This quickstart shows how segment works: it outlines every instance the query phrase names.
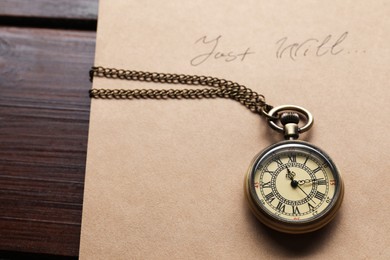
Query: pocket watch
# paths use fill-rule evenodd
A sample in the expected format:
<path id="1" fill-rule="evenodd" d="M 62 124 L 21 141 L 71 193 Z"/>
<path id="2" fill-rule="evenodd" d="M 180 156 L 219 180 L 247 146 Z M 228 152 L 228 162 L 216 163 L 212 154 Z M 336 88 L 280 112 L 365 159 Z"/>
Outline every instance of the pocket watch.
<path id="1" fill-rule="evenodd" d="M 303 128 L 298 127 L 300 117 L 298 113 L 292 112 L 281 113 L 280 120 L 283 127 L 278 126 L 273 120 L 269 121 L 271 127 L 279 131 L 283 131 L 287 140 L 271 145 L 255 156 L 246 175 L 245 184 L 245 192 L 251 209 L 255 215 L 262 223 L 271 228 L 280 231 L 294 234 L 311 232 L 321 228 L 331 221 L 335 216 L 342 202 L 344 193 L 344 186 L 340 175 L 335 165 L 328 155 L 321 149 L 307 142 L 295 140 L 301 132 L 308 130 L 314 122 L 311 114 L 303 108 L 295 106 L 280 106 L 269 111 L 271 117 L 279 111 L 286 110 L 297 111 L 307 117 L 307 123 Z"/>
<path id="2" fill-rule="evenodd" d="M 204 76 L 148 72 L 100 67 L 92 67 L 90 74 L 91 81 L 96 77 L 166 84 L 180 84 L 207 87 L 199 89 L 90 89 L 90 98 L 101 99 L 191 99 L 216 98 L 228 98 L 239 102 L 251 111 L 267 119 L 269 125 L 275 130 L 283 132 L 286 140 L 275 144 L 265 149 L 256 156 L 250 166 L 245 179 L 245 193 L 252 211 L 259 220 L 269 227 L 279 231 L 290 233 L 304 233 L 316 230 L 324 226 L 334 218 L 343 200 L 344 188 L 341 177 L 336 167 L 328 155 L 319 148 L 306 142 L 296 140 L 300 134 L 310 129 L 313 123 L 313 116 L 305 109 L 298 106 L 288 105 L 273 107 L 265 102 L 265 97 L 246 87 L 235 82 L 208 76 Z M 305 125 L 300 124 L 302 118 Z"/>

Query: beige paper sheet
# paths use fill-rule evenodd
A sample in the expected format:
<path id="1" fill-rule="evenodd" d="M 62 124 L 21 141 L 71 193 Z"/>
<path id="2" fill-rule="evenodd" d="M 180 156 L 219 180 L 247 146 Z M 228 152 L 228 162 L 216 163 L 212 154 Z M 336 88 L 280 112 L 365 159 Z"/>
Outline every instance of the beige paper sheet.
<path id="1" fill-rule="evenodd" d="M 207 75 L 233 80 L 264 94 L 271 105 L 294 104 L 307 108 L 315 117 L 314 129 L 301 137 L 328 151 L 345 179 L 346 193 L 341 212 L 329 226 L 315 233 L 299 236 L 285 235 L 267 229 L 254 218 L 245 201 L 243 189 L 244 174 L 253 156 L 267 146 L 282 139 L 268 128 L 264 120 L 233 100 L 92 100 L 80 254 L 80 259 L 269 259 L 292 258 L 315 259 L 390 259 L 390 253 L 390 163 L 389 159 L 390 37 L 390 2 L 382 0 L 372 1 L 355 0 L 335 1 L 258 1 L 218 0 L 214 1 L 100 0 L 99 21 L 95 64 L 108 67 L 160 72 Z M 184 87 L 96 78 L 93 84 L 94 88 L 161 88 Z"/>

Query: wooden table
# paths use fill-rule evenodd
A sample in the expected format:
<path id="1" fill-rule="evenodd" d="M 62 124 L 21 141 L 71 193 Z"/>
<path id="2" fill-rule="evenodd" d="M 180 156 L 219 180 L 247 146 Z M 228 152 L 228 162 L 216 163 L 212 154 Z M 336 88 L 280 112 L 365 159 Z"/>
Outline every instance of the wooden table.
<path id="1" fill-rule="evenodd" d="M 93 65 L 98 0 L 35 0 L 1 0 L 0 5 L 0 259 L 29 258 L 36 257 L 45 259 L 60 256 L 74 258 L 78 256 L 80 233 L 90 102 L 87 91 L 91 86 L 88 76 L 88 70 Z"/>

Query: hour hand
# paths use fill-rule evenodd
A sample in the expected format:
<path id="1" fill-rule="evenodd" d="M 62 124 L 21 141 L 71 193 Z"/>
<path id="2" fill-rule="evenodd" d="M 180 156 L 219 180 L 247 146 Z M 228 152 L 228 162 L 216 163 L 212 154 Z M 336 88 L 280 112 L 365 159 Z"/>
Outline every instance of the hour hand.
<path id="1" fill-rule="evenodd" d="M 290 183 L 293 188 L 296 188 L 299 184 L 295 179 L 294 181 L 294 177 L 297 175 L 295 173 L 291 171 L 287 168 L 287 172 L 289 173 L 285 174 L 287 175 L 285 176 L 291 180 L 291 183 Z"/>
<path id="2" fill-rule="evenodd" d="M 294 178 L 296 174 L 295 173 L 291 171 L 287 168 L 287 172 L 288 172 L 286 175 L 287 179 L 288 178 L 292 181 L 294 181 Z"/>

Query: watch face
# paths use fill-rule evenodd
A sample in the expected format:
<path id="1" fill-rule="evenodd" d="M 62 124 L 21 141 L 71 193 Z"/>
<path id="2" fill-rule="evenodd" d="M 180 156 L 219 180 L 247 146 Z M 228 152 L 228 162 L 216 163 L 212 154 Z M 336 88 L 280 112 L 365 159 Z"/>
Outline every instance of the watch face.
<path id="1" fill-rule="evenodd" d="M 272 146 L 265 150 L 256 157 L 248 173 L 247 184 L 247 192 L 252 209 L 261 221 L 272 228 L 282 231 L 293 233 L 302 233 L 312 231 L 323 226 L 331 220 L 342 202 L 343 188 L 341 178 L 334 164 L 325 153 L 318 148 L 310 144 L 299 141 L 285 141 Z"/>

